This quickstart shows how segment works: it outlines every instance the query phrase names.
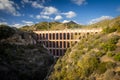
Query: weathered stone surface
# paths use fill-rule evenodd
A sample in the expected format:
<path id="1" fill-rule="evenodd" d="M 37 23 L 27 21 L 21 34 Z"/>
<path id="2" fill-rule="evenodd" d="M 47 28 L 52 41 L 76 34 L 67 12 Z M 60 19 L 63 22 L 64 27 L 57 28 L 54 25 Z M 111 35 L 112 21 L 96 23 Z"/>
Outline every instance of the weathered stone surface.
<path id="1" fill-rule="evenodd" d="M 44 48 L 42 44 L 38 44 L 36 40 L 37 37 L 36 36 L 34 33 L 23 32 L 16 29 L 14 34 L 11 36 L 7 38 L 0 40 L 0 80 L 42 80 L 46 77 L 47 73 L 54 61 L 54 59 L 52 55 L 50 55 L 49 51 L 45 48 Z"/>

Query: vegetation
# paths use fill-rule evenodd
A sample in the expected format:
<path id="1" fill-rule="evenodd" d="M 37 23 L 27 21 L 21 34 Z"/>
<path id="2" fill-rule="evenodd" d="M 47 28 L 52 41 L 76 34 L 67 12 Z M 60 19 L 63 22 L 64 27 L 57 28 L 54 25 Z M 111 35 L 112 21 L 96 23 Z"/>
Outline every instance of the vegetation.
<path id="1" fill-rule="evenodd" d="M 3 39 L 5 39 L 11 36 L 15 33 L 15 30 L 6 25 L 0 25 L 0 40 Z"/>
<path id="2" fill-rule="evenodd" d="M 69 48 L 63 57 L 59 58 L 54 67 L 54 69 L 50 76 L 49 75 L 49 80 L 100 80 L 98 79 L 105 80 L 119 80 L 120 76 L 120 16 L 116 18 L 111 20 L 106 20 L 93 24 L 86 26 L 86 28 L 102 28 L 103 30 L 102 32 L 97 35 L 90 35 L 87 37 L 82 39 L 71 48 Z M 53 62 L 53 57 L 47 54 L 47 50 L 45 50 L 43 46 L 39 45 L 18 45 L 14 44 L 6 43 L 7 41 L 5 42 L 0 42 L 0 78 L 3 80 L 37 80 L 44 79 L 44 78 L 48 71 L 50 66 Z M 71 21 L 72 22 L 67 23 L 53 22 L 43 22 L 30 26 L 25 26 L 19 29 L 30 31 L 37 30 L 58 30 L 69 29 L 82 28 L 83 26 L 84 25 L 79 25 Z M 14 34 L 14 30 L 11 28 L 1 24 L 0 29 L 0 41 L 2 41 L 2 39 L 6 39 Z"/>
<path id="3" fill-rule="evenodd" d="M 71 29 L 80 28 L 83 26 L 81 25 L 80 25 L 72 21 L 71 21 L 67 23 L 53 22 L 41 22 L 37 24 L 30 26 L 24 26 L 21 28 L 19 29 L 28 31 L 39 30 L 58 30 Z"/>
<path id="4" fill-rule="evenodd" d="M 120 61 L 120 52 L 114 55 L 114 59 L 117 61 Z"/>
<path id="5" fill-rule="evenodd" d="M 97 79 L 106 80 L 119 80 L 120 74 L 119 76 L 120 69 L 119 71 L 120 66 L 118 65 L 120 65 L 119 60 L 120 62 L 120 37 L 119 30 L 120 26 L 117 26 L 118 24 L 119 21 L 120 23 L 120 18 L 115 18 L 117 19 L 109 20 L 108 22 L 103 28 L 103 32 L 97 35 L 89 35 L 87 38 L 81 39 L 79 43 L 78 43 L 70 49 L 68 50 L 67 51 L 63 57 L 59 59 L 54 67 L 54 71 L 51 74 L 49 78 L 49 80 L 99 80 Z M 112 76 L 111 79 L 108 77 Z M 107 25 L 109 27 L 104 27 Z M 100 23 L 96 23 L 97 25 Z M 101 24 L 102 25 L 103 21 Z M 117 23 L 117 25 L 115 24 Z M 109 23 L 110 22 L 112 23 Z"/>
<path id="6" fill-rule="evenodd" d="M 46 49 L 40 44 L 32 44 L 28 42 L 30 42 L 34 39 L 35 40 L 33 35 L 34 35 L 33 33 L 29 34 L 18 30 L 16 29 L 14 33 L 14 29 L 4 25 L 1 25 L 0 28 L 0 79 L 3 80 L 43 80 L 46 76 L 49 70 L 51 65 L 53 64 L 54 60 L 53 56 L 48 53 L 50 52 Z M 25 44 L 25 43 L 29 43 L 30 44 Z M 20 43 L 22 44 L 17 44 Z"/>

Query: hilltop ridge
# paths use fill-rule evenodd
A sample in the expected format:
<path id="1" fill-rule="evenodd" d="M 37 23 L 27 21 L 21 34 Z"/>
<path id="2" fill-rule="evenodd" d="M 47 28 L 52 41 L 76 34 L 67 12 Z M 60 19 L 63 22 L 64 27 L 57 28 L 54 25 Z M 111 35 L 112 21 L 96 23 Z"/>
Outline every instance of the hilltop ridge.
<path id="1" fill-rule="evenodd" d="M 63 30 L 67 28 L 68 29 L 80 28 L 83 26 L 81 25 L 80 25 L 74 22 L 75 21 L 71 21 L 66 23 L 56 22 L 42 22 L 35 24 L 31 26 L 24 26 L 19 29 L 24 30 L 30 31 L 31 29 L 31 31 L 36 30 Z"/>

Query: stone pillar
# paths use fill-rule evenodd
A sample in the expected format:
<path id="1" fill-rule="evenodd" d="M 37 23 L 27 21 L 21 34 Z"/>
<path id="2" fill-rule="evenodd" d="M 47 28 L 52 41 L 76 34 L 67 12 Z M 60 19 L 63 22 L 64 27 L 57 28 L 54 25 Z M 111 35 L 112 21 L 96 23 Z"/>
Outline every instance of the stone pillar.
<path id="1" fill-rule="evenodd" d="M 57 47 L 57 41 L 54 41 L 55 45 L 54 43 L 56 49 Z"/>
<path id="2" fill-rule="evenodd" d="M 52 34 L 54 33 L 50 33 L 51 37 L 50 39 L 52 40 L 53 36 Z"/>
<path id="3" fill-rule="evenodd" d="M 58 48 L 60 48 L 60 41 L 58 41 Z"/>
<path id="4" fill-rule="evenodd" d="M 62 32 L 62 41 L 64 38 L 64 34 Z"/>

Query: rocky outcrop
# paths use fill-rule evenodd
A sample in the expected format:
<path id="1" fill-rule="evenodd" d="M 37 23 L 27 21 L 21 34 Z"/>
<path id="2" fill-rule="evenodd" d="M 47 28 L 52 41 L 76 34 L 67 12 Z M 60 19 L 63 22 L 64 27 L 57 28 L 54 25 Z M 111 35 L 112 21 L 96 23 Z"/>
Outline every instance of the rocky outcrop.
<path id="1" fill-rule="evenodd" d="M 15 28 L 12 28 L 14 32 L 14 34 L 10 37 L 9 37 L 6 39 L 2 39 L 1 42 L 9 42 L 10 44 L 23 45 L 35 45 L 37 42 L 36 43 L 37 39 L 37 35 L 35 33 L 31 32 L 27 32 L 23 31 L 25 32 L 19 30 Z"/>
<path id="2" fill-rule="evenodd" d="M 54 60 L 53 56 L 52 56 L 46 48 L 44 48 L 42 44 L 38 44 L 36 40 L 37 39 L 36 34 L 29 32 L 23 32 L 14 28 L 14 34 L 11 35 L 6 37 L 7 38 L 2 38 L 0 41 L 0 80 L 43 80 L 46 76 L 49 70 L 51 65 L 53 64 Z M 8 35 L 10 34 L 5 34 Z M 2 31 L 1 32 L 2 34 Z"/>

